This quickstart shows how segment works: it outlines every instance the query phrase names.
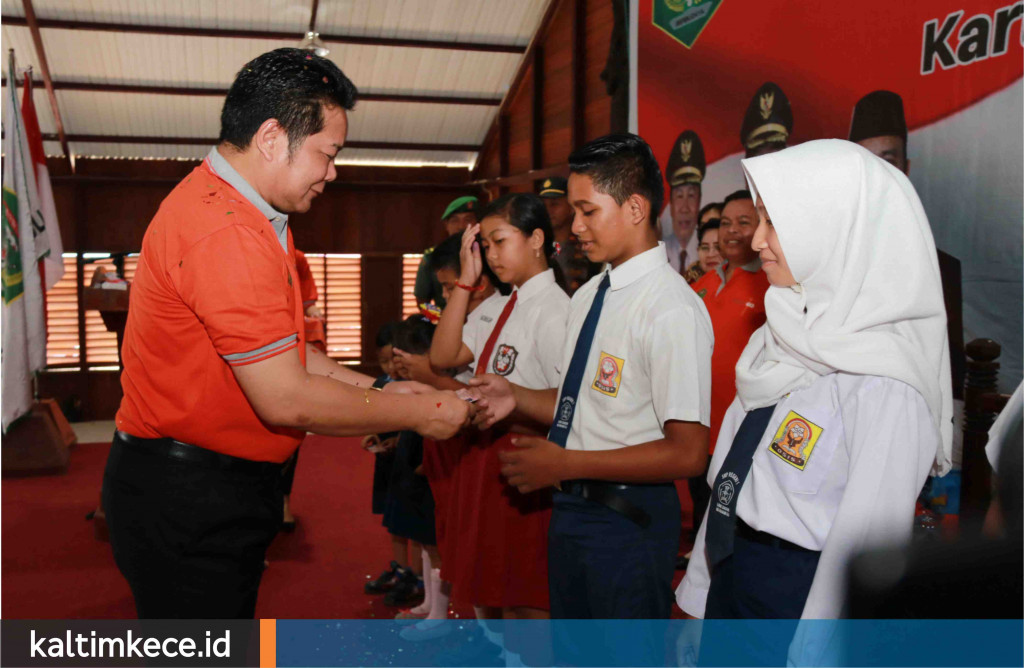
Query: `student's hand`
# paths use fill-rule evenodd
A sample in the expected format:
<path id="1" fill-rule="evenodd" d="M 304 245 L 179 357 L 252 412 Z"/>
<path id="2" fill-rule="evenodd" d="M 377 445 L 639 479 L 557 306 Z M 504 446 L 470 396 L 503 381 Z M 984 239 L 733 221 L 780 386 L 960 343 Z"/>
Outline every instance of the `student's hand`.
<path id="1" fill-rule="evenodd" d="M 512 386 L 505 378 L 491 373 L 469 379 L 469 384 L 478 399 L 475 405 L 477 410 L 473 423 L 482 429 L 489 428 L 512 413 L 516 406 L 515 398 Z"/>
<path id="2" fill-rule="evenodd" d="M 323 320 L 325 320 L 325 316 L 323 311 L 316 304 L 312 304 L 306 309 L 305 314 L 306 316 Z"/>
<path id="3" fill-rule="evenodd" d="M 361 446 L 365 449 L 372 452 L 374 448 L 379 446 L 380 442 L 379 437 L 375 434 L 371 434 L 363 437 L 361 441 Z"/>
<path id="4" fill-rule="evenodd" d="M 396 363 L 403 371 L 403 375 L 416 382 L 432 385 L 437 376 L 431 367 L 428 355 L 416 355 L 397 348 L 393 348 L 393 355 Z"/>
<path id="5" fill-rule="evenodd" d="M 470 286 L 475 286 L 482 273 L 482 259 L 480 245 L 477 239 L 481 226 L 477 223 L 467 227 L 463 234 L 460 253 L 461 273 L 459 279 L 459 283 Z"/>
<path id="6" fill-rule="evenodd" d="M 512 438 L 512 443 L 516 446 L 516 450 L 499 452 L 498 456 L 503 463 L 501 471 L 511 485 L 515 486 L 523 494 L 544 488 L 557 486 L 566 476 L 568 454 L 565 449 L 552 442 L 540 437 L 526 436 Z"/>
<path id="7" fill-rule="evenodd" d="M 391 394 L 423 394 L 436 392 L 436 389 L 423 383 L 415 381 L 404 381 L 400 382 L 391 382 L 384 386 L 382 391 Z"/>
<path id="8" fill-rule="evenodd" d="M 445 440 L 454 436 L 459 430 L 468 425 L 471 418 L 470 404 L 456 396 L 454 392 L 432 392 L 434 393 L 419 395 L 418 400 L 430 402 L 427 408 L 426 417 L 415 431 L 427 438 L 435 440 Z"/>

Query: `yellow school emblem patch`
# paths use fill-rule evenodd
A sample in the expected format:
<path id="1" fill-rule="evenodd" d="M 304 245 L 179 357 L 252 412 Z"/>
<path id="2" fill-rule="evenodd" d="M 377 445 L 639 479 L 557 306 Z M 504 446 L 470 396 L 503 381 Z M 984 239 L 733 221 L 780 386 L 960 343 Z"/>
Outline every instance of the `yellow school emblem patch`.
<path id="1" fill-rule="evenodd" d="M 804 470 L 810 458 L 814 448 L 823 431 L 821 427 L 791 410 L 780 426 L 769 446 L 770 451 L 785 462 L 800 470 Z"/>
<path id="2" fill-rule="evenodd" d="M 596 375 L 592 384 L 592 388 L 602 393 L 612 397 L 616 397 L 620 386 L 625 360 L 606 353 L 602 352 L 600 356 Z"/>

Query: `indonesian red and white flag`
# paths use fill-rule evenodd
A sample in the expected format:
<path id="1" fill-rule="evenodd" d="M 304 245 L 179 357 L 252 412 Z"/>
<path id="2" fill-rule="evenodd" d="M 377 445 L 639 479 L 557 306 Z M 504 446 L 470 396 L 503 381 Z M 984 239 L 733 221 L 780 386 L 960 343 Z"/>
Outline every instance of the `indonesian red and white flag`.
<path id="1" fill-rule="evenodd" d="M 45 232 L 48 242 L 44 247 L 49 247 L 49 253 L 41 262 L 40 268 L 44 283 L 44 291 L 49 291 L 64 276 L 64 267 L 62 257 L 63 249 L 57 217 L 54 197 L 47 166 L 43 141 L 33 99 L 32 83 L 29 75 L 26 71 L 21 111 L 23 116 L 25 132 L 34 169 L 38 196 L 37 205 L 45 224 Z"/>

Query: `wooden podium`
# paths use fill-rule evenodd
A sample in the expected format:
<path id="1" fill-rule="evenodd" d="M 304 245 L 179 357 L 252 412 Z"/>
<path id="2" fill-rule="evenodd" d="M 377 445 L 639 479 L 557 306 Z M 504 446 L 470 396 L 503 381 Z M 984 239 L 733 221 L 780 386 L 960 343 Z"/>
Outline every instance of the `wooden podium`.
<path id="1" fill-rule="evenodd" d="M 130 289 L 105 289 L 101 287 L 103 281 L 94 277 L 92 285 L 83 289 L 83 310 L 98 310 L 107 330 L 115 333 L 117 337 L 118 358 L 120 363 L 121 351 L 128 313 Z"/>
<path id="2" fill-rule="evenodd" d="M 35 403 L 30 413 L 15 423 L 3 438 L 3 444 L 0 450 L 3 477 L 62 474 L 66 471 L 71 447 L 76 441 L 75 435 L 56 402 L 52 399 L 43 399 Z"/>

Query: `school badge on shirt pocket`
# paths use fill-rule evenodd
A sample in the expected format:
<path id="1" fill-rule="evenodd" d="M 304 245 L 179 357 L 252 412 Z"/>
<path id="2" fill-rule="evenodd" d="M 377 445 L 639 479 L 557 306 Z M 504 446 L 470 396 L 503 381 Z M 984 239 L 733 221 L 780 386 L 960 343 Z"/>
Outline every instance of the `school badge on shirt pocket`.
<path id="1" fill-rule="evenodd" d="M 518 352 L 513 346 L 505 344 L 501 344 L 498 348 L 492 367 L 495 373 L 501 376 L 507 376 L 513 371 L 518 354 Z"/>
<path id="2" fill-rule="evenodd" d="M 824 430 L 819 426 L 791 410 L 781 424 L 769 446 L 769 450 L 775 455 L 798 470 L 804 470 L 820 437 Z"/>
<path id="3" fill-rule="evenodd" d="M 592 384 L 592 388 L 604 394 L 612 397 L 616 397 L 620 386 L 625 360 L 606 353 L 602 351 L 599 360 L 596 376 Z"/>

